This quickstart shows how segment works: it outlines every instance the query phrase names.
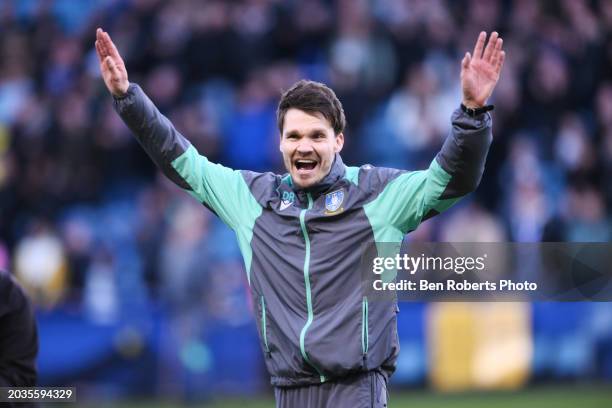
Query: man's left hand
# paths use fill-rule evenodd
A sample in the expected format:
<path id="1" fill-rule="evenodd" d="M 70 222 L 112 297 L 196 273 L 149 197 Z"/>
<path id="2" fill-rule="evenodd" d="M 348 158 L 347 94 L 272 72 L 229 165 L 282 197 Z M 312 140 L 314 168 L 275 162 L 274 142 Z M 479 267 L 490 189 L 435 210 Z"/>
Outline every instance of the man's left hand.
<path id="1" fill-rule="evenodd" d="M 463 104 L 469 108 L 477 108 L 485 106 L 488 99 L 491 95 L 499 79 L 506 53 L 502 50 L 503 40 L 499 37 L 497 32 L 492 32 L 485 49 L 486 32 L 481 32 L 478 38 L 474 49 L 473 56 L 467 51 L 462 61 L 461 80 L 463 95 Z"/>

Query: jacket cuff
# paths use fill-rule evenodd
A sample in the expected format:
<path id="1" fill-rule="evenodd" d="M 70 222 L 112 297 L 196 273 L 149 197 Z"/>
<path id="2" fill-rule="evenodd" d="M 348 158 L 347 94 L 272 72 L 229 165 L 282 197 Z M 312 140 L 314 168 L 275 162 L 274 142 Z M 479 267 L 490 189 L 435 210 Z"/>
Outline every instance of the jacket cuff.
<path id="1" fill-rule="evenodd" d="M 137 93 L 141 92 L 140 87 L 134 83 L 130 83 L 126 93 L 121 96 L 117 96 L 113 95 L 113 101 L 117 112 L 122 113 L 127 108 L 131 106 L 135 102 Z"/>
<path id="2" fill-rule="evenodd" d="M 465 113 L 461 108 L 457 108 L 452 115 L 452 122 L 454 126 L 459 126 L 460 128 L 474 130 L 478 129 L 482 129 L 486 127 L 490 127 L 492 123 L 492 119 L 490 113 L 486 112 L 476 116 L 472 117 Z"/>

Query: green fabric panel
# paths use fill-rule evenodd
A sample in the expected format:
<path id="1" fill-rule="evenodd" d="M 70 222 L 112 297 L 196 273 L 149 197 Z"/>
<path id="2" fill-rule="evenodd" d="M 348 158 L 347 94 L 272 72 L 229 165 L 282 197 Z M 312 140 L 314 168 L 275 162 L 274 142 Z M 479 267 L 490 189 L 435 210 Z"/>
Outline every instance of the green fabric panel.
<path id="1" fill-rule="evenodd" d="M 364 210 L 372 228 L 378 257 L 393 257 L 399 253 L 404 235 L 400 230 L 390 224 L 386 221 L 387 215 L 379 206 L 372 205 L 372 201 L 364 206 Z M 385 270 L 381 275 L 382 282 L 390 282 L 394 280 L 398 272 L 394 269 L 392 270 Z"/>
<path id="2" fill-rule="evenodd" d="M 364 208 L 374 230 L 375 240 L 379 242 L 400 242 L 404 234 L 418 226 L 424 216 L 429 210 L 434 209 L 441 204 L 440 197 L 451 179 L 451 175 L 442 169 L 435 158 L 427 170 L 418 171 L 405 173 L 388 183 L 376 199 L 367 204 Z M 440 208 L 444 208 L 443 204 Z"/>
<path id="3" fill-rule="evenodd" d="M 360 168 L 358 167 L 348 167 L 347 165 L 346 169 L 345 178 L 357 186 L 358 184 L 358 179 Z"/>
<path id="4" fill-rule="evenodd" d="M 289 186 L 293 186 L 293 183 L 290 175 L 288 174 L 284 177 L 283 177 L 281 181 L 289 185 Z"/>
<path id="5" fill-rule="evenodd" d="M 434 210 L 435 210 L 439 213 L 441 213 L 445 211 L 451 207 L 461 199 L 461 197 L 457 198 L 454 198 L 442 200 L 439 201 L 437 205 L 434 206 Z"/>
<path id="6" fill-rule="evenodd" d="M 189 185 L 192 190 L 188 192 L 201 202 L 207 205 L 231 228 L 235 231 L 244 261 L 248 280 L 250 285 L 250 272 L 252 257 L 252 249 L 250 245 L 253 233 L 253 229 L 256 219 L 261 215 L 262 209 L 251 193 L 240 171 L 230 169 L 221 165 L 212 163 L 205 157 L 199 154 L 194 147 L 190 146 L 184 153 L 172 162 L 173 167 Z"/>

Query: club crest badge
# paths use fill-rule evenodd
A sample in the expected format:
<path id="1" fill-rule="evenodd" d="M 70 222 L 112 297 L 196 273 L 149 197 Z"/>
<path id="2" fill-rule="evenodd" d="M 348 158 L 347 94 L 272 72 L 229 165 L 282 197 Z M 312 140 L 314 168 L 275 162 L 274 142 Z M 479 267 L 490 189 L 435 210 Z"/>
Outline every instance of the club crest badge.
<path id="1" fill-rule="evenodd" d="M 326 194 L 325 199 L 325 210 L 326 208 L 325 215 L 331 215 L 339 213 L 343 211 L 343 207 L 342 206 L 344 198 L 344 190 L 338 190 L 333 192 Z"/>

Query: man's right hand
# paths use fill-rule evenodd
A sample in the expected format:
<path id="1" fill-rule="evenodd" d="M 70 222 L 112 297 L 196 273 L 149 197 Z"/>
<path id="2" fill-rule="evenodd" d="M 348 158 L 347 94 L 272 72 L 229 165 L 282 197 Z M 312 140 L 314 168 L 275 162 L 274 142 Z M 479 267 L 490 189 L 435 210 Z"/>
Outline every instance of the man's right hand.
<path id="1" fill-rule="evenodd" d="M 108 89 L 114 96 L 119 97 L 124 96 L 128 90 L 129 84 L 127 72 L 124 62 L 109 35 L 99 27 L 96 32 L 96 39 L 95 43 L 96 51 L 100 64 L 101 72 L 105 83 Z"/>

